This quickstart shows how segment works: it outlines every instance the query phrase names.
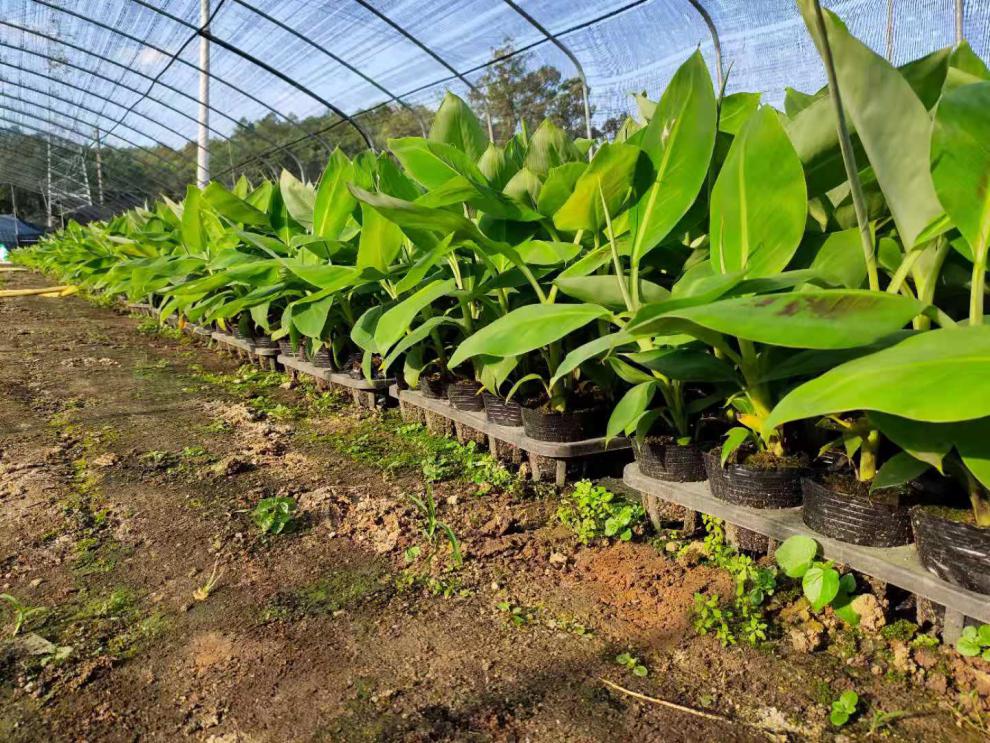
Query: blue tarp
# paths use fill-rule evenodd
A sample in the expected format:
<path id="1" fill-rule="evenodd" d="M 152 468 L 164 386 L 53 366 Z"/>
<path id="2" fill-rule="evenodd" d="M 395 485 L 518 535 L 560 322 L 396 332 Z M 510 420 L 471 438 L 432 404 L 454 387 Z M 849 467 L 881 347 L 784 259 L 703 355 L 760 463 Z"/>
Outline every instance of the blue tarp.
<path id="1" fill-rule="evenodd" d="M 42 228 L 15 218 L 11 215 L 0 215 L 0 243 L 10 248 L 18 244 L 32 243 L 37 241 L 43 234 Z"/>

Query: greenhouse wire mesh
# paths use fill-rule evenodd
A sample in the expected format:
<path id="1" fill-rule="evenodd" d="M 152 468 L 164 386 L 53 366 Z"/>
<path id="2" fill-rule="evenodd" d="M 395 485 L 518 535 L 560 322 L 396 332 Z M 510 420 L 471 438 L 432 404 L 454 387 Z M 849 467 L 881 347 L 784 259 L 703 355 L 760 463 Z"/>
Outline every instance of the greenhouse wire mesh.
<path id="1" fill-rule="evenodd" d="M 567 101 L 542 103 L 570 119 L 575 135 L 607 136 L 636 106 L 631 94 L 643 92 L 655 99 L 681 62 L 699 47 L 715 79 L 726 74 L 726 92 L 757 91 L 764 102 L 781 107 L 786 87 L 813 93 L 826 83 L 821 63 L 793 0 L 396 0 L 276 0 L 209 0 L 209 26 L 200 26 L 201 0 L 5 0 L 0 26 L 0 147 L 4 152 L 0 183 L 44 194 L 63 213 L 100 202 L 108 213 L 163 195 L 180 196 L 196 176 L 200 36 L 211 39 L 209 155 L 213 177 L 230 184 L 238 177 L 277 177 L 282 169 L 314 182 L 333 148 L 362 149 L 365 137 L 382 149 L 390 136 L 422 135 L 446 90 L 461 96 L 492 122 L 497 139 L 517 124 L 511 115 L 495 110 L 489 91 L 507 69 Z M 866 44 L 898 65 L 966 38 L 979 57 L 990 59 L 990 3 L 983 0 L 824 0 Z M 579 77 L 587 83 L 587 124 Z"/>

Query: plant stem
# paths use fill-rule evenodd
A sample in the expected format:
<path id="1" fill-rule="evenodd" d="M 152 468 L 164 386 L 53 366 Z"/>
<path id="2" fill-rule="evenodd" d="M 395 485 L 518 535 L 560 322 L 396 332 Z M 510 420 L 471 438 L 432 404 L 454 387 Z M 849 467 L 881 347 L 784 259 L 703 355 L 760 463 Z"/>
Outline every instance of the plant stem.
<path id="1" fill-rule="evenodd" d="M 990 493 L 975 476 L 956 453 L 952 452 L 945 458 L 944 463 L 946 472 L 966 488 L 976 525 L 982 527 L 990 527 Z"/>
<path id="2" fill-rule="evenodd" d="M 922 252 L 921 250 L 913 250 L 906 254 L 903 259 L 901 264 L 899 265 L 886 290 L 889 293 L 894 294 L 899 293 L 906 279 Z"/>
<path id="3" fill-rule="evenodd" d="M 877 470 L 877 456 L 880 440 L 879 431 L 871 428 L 866 435 L 862 437 L 862 442 L 860 450 L 860 464 L 858 472 L 858 479 L 862 482 L 870 482 L 875 478 Z"/>
<path id="4" fill-rule="evenodd" d="M 636 308 L 626 283 L 624 273 L 614 237 L 611 220 L 607 204 L 603 193 L 599 183 L 599 193 L 606 222 L 607 229 L 610 248 L 617 281 L 624 301 L 629 311 L 634 312 Z"/>
<path id="5" fill-rule="evenodd" d="M 990 494 L 977 479 L 970 473 L 967 467 L 965 470 L 967 482 L 967 487 L 976 525 L 982 527 L 990 527 Z"/>
<path id="6" fill-rule="evenodd" d="M 915 272 L 915 283 L 918 299 L 927 304 L 932 304 L 940 272 L 949 251 L 949 242 L 943 237 L 939 237 L 936 242 L 934 253 L 930 264 L 920 271 Z M 932 324 L 930 318 L 926 316 L 920 316 L 914 319 L 914 327 L 919 330 L 928 330 Z"/>
<path id="7" fill-rule="evenodd" d="M 865 199 L 859 177 L 857 162 L 844 112 L 833 59 L 823 15 L 819 0 L 814 0 L 814 7 L 817 30 L 821 40 L 821 53 L 825 66 L 836 120 L 841 152 L 849 183 L 860 233 L 862 246 L 867 269 L 869 288 L 874 291 L 879 291 L 879 281 L 873 239 L 870 229 Z"/>
<path id="8" fill-rule="evenodd" d="M 777 456 L 783 456 L 784 452 L 782 443 L 775 430 L 768 432 L 762 431 L 762 422 L 769 417 L 772 407 L 769 392 L 765 384 L 756 381 L 759 377 L 759 368 L 760 360 L 753 343 L 744 339 L 738 339 L 741 355 L 740 370 L 744 379 L 746 395 L 752 404 L 754 414 L 761 422 L 760 438 L 764 441 L 768 449 Z"/>
<path id="9" fill-rule="evenodd" d="M 980 249 L 974 249 L 974 261 L 971 284 L 970 299 L 970 312 L 969 319 L 970 325 L 983 325 L 984 307 L 984 298 L 986 283 L 987 259 L 987 244 Z"/>

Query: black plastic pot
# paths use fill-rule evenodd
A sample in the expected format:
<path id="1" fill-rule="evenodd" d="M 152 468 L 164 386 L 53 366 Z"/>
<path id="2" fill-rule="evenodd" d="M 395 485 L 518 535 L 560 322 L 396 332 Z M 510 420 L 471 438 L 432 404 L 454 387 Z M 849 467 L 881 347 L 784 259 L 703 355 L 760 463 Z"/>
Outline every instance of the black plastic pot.
<path id="1" fill-rule="evenodd" d="M 283 356 L 292 357 L 296 356 L 292 349 L 290 340 L 283 338 L 278 341 L 278 345 L 280 352 Z"/>
<path id="2" fill-rule="evenodd" d="M 844 542 L 860 545 L 878 547 L 893 547 L 911 543 L 913 539 L 909 509 L 893 501 L 888 502 L 858 495 L 838 493 L 809 478 L 803 478 L 801 483 L 804 500 L 802 517 L 806 525 L 824 535 Z"/>
<path id="3" fill-rule="evenodd" d="M 446 391 L 449 381 L 444 378 L 435 378 L 419 377 L 418 387 L 423 396 L 432 399 L 447 399 Z"/>
<path id="4" fill-rule="evenodd" d="M 332 369 L 334 368 L 333 359 L 329 351 L 326 347 L 321 347 L 313 354 L 311 354 L 310 360 L 313 365 L 319 368 Z"/>
<path id="5" fill-rule="evenodd" d="M 486 391 L 481 394 L 488 421 L 500 425 L 510 427 L 519 427 L 523 426 L 522 415 L 522 408 L 517 402 L 504 400 Z"/>
<path id="6" fill-rule="evenodd" d="M 454 408 L 466 411 L 479 412 L 484 410 L 484 403 L 480 393 L 481 385 L 473 380 L 456 380 L 448 384 L 446 391 L 448 399 Z"/>
<path id="7" fill-rule="evenodd" d="M 795 468 L 779 470 L 756 470 L 737 464 L 728 464 L 723 467 L 720 463 L 719 449 L 715 449 L 703 455 L 709 486 L 713 496 L 727 502 L 754 508 L 787 508 L 800 506 L 802 497 L 800 481 L 806 471 L 801 468 Z"/>
<path id="8" fill-rule="evenodd" d="M 921 507 L 911 509 L 911 518 L 919 556 L 924 566 L 935 575 L 952 584 L 983 594 L 990 594 L 990 529 L 953 521 L 940 517 Z"/>
<path id="9" fill-rule="evenodd" d="M 679 445 L 666 441 L 655 439 L 648 439 L 633 448 L 641 473 L 656 479 L 677 482 L 694 482 L 703 481 L 707 478 L 702 452 L 696 445 Z"/>
<path id="10" fill-rule="evenodd" d="M 253 340 L 256 349 L 273 349 L 278 347 L 278 344 L 268 336 L 262 335 L 260 336 L 256 336 Z"/>
<path id="11" fill-rule="evenodd" d="M 535 440 L 563 443 L 595 438 L 605 435 L 605 411 L 599 408 L 562 412 L 549 412 L 537 408 L 521 407 L 522 419 L 525 435 Z"/>

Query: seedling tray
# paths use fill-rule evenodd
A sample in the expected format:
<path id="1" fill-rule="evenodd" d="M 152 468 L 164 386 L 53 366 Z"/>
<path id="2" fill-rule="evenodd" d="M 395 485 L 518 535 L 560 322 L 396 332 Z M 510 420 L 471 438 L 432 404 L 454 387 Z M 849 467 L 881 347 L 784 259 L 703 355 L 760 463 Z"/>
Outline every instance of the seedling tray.
<path id="1" fill-rule="evenodd" d="M 795 535 L 812 536 L 821 546 L 825 557 L 881 581 L 895 585 L 946 608 L 945 627 L 946 641 L 954 641 L 953 628 L 960 630 L 966 616 L 990 624 L 990 597 L 951 585 L 928 572 L 921 563 L 914 545 L 885 548 L 859 546 L 834 540 L 811 530 L 803 522 L 800 507 L 784 509 L 758 509 L 725 502 L 711 495 L 707 482 L 680 483 L 663 481 L 641 474 L 638 463 L 626 465 L 623 480 L 625 484 L 641 493 L 680 505 L 687 509 L 724 519 L 728 523 L 756 532 L 778 542 Z"/>
<path id="2" fill-rule="evenodd" d="M 196 336 L 211 338 L 213 331 L 209 329 L 194 323 L 189 323 L 187 322 L 184 327 L 186 331 Z"/>
<path id="3" fill-rule="evenodd" d="M 237 338 L 232 335 L 218 331 L 214 331 L 209 334 L 212 339 L 235 350 L 243 352 L 251 356 L 255 356 L 265 358 L 275 358 L 278 354 L 278 348 L 258 348 L 247 341 Z"/>
<path id="4" fill-rule="evenodd" d="M 363 391 L 386 392 L 395 383 L 395 379 L 391 378 L 368 380 L 363 378 L 357 379 L 347 374 L 335 372 L 330 374 L 329 378 L 332 383 L 355 390 Z"/>
<path id="5" fill-rule="evenodd" d="M 150 315 L 154 315 L 154 309 L 150 304 L 144 303 L 126 303 L 126 307 L 129 311 L 141 314 Z"/>
<path id="6" fill-rule="evenodd" d="M 396 383 L 394 378 L 380 379 L 369 381 L 365 379 L 356 379 L 348 375 L 317 366 L 292 356 L 278 355 L 276 360 L 284 367 L 297 373 L 305 374 L 314 378 L 349 390 L 352 394 L 356 405 L 373 409 L 378 406 L 379 397 L 385 397 L 387 403 L 387 390 Z"/>
<path id="7" fill-rule="evenodd" d="M 306 361 L 290 356 L 279 354 L 276 361 L 285 368 L 300 373 L 304 374 L 325 382 L 330 382 L 332 373 L 329 369 L 318 367 Z"/>
<path id="8" fill-rule="evenodd" d="M 530 461 L 534 468 L 534 476 L 539 477 L 539 458 L 551 459 L 555 483 L 561 486 L 567 481 L 567 462 L 593 456 L 625 451 L 631 448 L 630 442 L 623 437 L 618 437 L 609 442 L 607 449 L 604 436 L 572 442 L 551 442 L 534 439 L 526 436 L 522 427 L 508 427 L 489 422 L 484 412 L 459 410 L 446 401 L 424 396 L 421 392 L 410 390 L 399 390 L 394 387 L 389 392 L 401 402 L 438 415 L 479 432 L 494 440 L 516 447 L 530 455 Z"/>

